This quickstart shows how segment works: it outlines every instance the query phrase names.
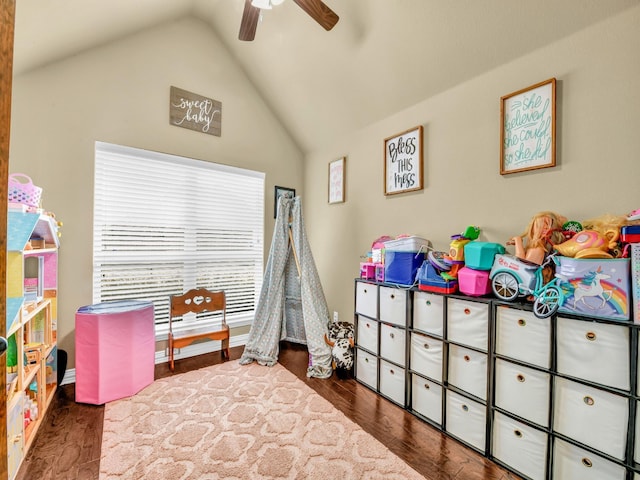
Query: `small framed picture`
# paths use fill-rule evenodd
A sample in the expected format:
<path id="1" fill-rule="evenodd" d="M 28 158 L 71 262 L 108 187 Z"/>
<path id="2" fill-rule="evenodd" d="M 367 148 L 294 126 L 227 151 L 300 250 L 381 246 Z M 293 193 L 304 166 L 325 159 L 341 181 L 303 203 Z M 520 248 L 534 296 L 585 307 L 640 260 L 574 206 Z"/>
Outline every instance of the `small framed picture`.
<path id="1" fill-rule="evenodd" d="M 384 194 L 388 195 L 409 192 L 423 189 L 423 127 L 420 125 L 416 127 L 395 135 L 384 140 Z"/>
<path id="2" fill-rule="evenodd" d="M 501 97 L 501 124 L 500 137 L 501 141 L 500 156 L 500 175 L 556 166 L 556 78 L 550 79 Z"/>
<path id="3" fill-rule="evenodd" d="M 274 193 L 274 218 L 277 218 L 278 208 L 278 201 L 281 196 L 285 196 L 288 198 L 295 198 L 295 189 L 284 187 L 279 186 L 275 186 Z"/>
<path id="4" fill-rule="evenodd" d="M 328 204 L 341 203 L 345 201 L 345 168 L 346 156 L 329 163 L 328 196 Z"/>

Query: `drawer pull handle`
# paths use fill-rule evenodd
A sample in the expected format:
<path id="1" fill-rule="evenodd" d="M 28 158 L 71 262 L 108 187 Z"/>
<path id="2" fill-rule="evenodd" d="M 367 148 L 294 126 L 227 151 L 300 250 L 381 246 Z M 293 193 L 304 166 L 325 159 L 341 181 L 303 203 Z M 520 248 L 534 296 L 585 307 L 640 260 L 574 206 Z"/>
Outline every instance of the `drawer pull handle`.
<path id="1" fill-rule="evenodd" d="M 525 376 L 521 374 L 518 374 L 516 377 L 518 382 L 523 383 L 525 382 Z"/>
<path id="2" fill-rule="evenodd" d="M 430 347 L 428 343 L 425 343 L 424 346 L 425 349 L 429 349 Z"/>
<path id="3" fill-rule="evenodd" d="M 370 324 L 368 323 L 364 324 L 366 325 L 366 328 L 370 328 Z"/>
<path id="4" fill-rule="evenodd" d="M 395 299 L 395 295 L 393 294 L 391 294 L 390 297 L 392 300 Z"/>
<path id="5" fill-rule="evenodd" d="M 589 396 L 585 396 L 583 399 L 584 403 L 589 406 L 593 406 L 595 403 L 594 399 L 593 398 Z"/>
<path id="6" fill-rule="evenodd" d="M 523 435 L 521 431 L 519 430 L 514 430 L 514 435 L 518 438 L 522 438 Z"/>
<path id="7" fill-rule="evenodd" d="M 469 355 L 464 355 L 464 357 L 463 357 L 466 362 L 470 362 L 471 359 Z"/>
<path id="8" fill-rule="evenodd" d="M 526 326 L 526 321 L 523 319 L 518 319 L 518 325 L 523 327 Z"/>
<path id="9" fill-rule="evenodd" d="M 596 339 L 596 333 L 594 332 L 588 331 L 585 336 L 587 340 L 591 341 L 595 341 Z"/>
<path id="10" fill-rule="evenodd" d="M 393 339 L 394 337 L 394 333 L 390 333 L 390 338 Z"/>
<path id="11" fill-rule="evenodd" d="M 428 389 L 426 390 L 430 389 L 430 386 L 429 385 L 425 383 L 424 385 L 425 389 Z"/>
<path id="12" fill-rule="evenodd" d="M 470 408 L 466 405 L 464 403 L 461 407 L 463 411 L 467 412 L 469 409 Z"/>
<path id="13" fill-rule="evenodd" d="M 591 468 L 593 465 L 592 461 L 589 459 L 585 457 L 583 457 L 581 461 L 584 466 L 588 468 Z"/>
<path id="14" fill-rule="evenodd" d="M 364 359 L 367 364 L 369 362 L 369 358 L 366 358 Z"/>
<path id="15" fill-rule="evenodd" d="M 395 373 L 393 369 L 389 369 L 391 370 L 389 371 L 391 375 L 394 375 Z"/>
<path id="16" fill-rule="evenodd" d="M 428 300 L 425 302 L 427 306 L 430 306 L 431 305 L 431 301 L 429 300 Z"/>
<path id="17" fill-rule="evenodd" d="M 464 311 L 465 314 L 468 315 L 472 312 L 471 311 L 469 308 L 465 308 Z"/>

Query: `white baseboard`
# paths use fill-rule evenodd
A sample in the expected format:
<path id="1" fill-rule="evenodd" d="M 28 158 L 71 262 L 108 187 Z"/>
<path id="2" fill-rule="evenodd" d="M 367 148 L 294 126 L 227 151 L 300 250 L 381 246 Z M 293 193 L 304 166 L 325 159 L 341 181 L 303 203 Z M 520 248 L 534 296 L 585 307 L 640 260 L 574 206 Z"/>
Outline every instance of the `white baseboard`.
<path id="1" fill-rule="evenodd" d="M 180 349 L 176 349 L 174 356 L 175 360 L 187 358 L 194 356 L 210 353 L 220 350 L 221 346 L 221 341 L 206 341 Z M 233 347 L 245 345 L 248 338 L 248 334 L 231 336 L 229 346 Z M 75 369 L 70 369 L 65 372 L 61 385 L 75 383 L 76 380 Z M 159 364 L 168 362 L 168 349 L 155 352 L 155 364 Z"/>

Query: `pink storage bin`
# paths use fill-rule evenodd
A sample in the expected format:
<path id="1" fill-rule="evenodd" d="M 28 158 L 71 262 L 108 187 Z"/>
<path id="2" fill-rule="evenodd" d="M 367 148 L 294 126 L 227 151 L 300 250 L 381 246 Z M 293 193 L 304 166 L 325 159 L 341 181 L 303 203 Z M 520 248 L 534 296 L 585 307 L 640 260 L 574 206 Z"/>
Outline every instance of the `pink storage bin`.
<path id="1" fill-rule="evenodd" d="M 82 307 L 76 313 L 75 322 L 76 372 L 75 398 L 77 402 L 100 405 L 115 400 L 134 395 L 154 381 L 155 355 L 155 339 L 154 308 L 151 302 L 127 300 L 108 302 Z"/>
<path id="2" fill-rule="evenodd" d="M 489 279 L 489 271 L 483 270 L 475 270 L 465 266 L 458 271 L 458 288 L 461 293 L 471 296 L 483 296 L 492 293 L 491 283 Z"/>

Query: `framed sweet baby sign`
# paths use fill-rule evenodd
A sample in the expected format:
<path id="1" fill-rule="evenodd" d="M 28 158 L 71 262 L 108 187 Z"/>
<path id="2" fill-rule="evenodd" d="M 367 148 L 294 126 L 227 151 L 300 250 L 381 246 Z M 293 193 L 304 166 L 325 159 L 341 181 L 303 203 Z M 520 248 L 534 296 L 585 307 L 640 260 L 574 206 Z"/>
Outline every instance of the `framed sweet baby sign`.
<path id="1" fill-rule="evenodd" d="M 556 166 L 555 148 L 556 142 L 556 79 L 553 78 L 502 97 L 501 98 L 501 146 L 500 175 Z"/>
<path id="2" fill-rule="evenodd" d="M 384 139 L 384 194 L 389 195 L 419 190 L 423 189 L 423 128 L 421 125 Z"/>

